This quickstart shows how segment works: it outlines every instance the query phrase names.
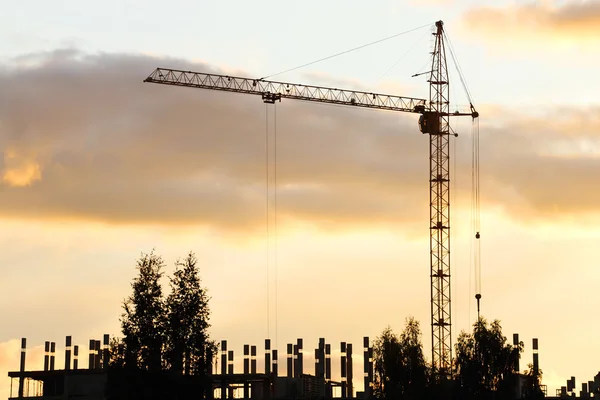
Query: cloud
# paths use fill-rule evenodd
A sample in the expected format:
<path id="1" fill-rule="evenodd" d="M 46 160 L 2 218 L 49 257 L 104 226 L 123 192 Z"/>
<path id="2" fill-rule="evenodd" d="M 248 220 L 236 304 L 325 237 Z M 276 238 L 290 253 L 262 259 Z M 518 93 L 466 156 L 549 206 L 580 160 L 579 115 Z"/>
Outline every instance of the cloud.
<path id="1" fill-rule="evenodd" d="M 598 40 L 600 33 L 600 2 L 588 0 L 582 1 L 566 1 L 558 5 L 556 1 L 547 1 L 516 5 L 505 7 L 477 7 L 467 12 L 464 17 L 465 26 L 471 33 L 480 34 L 490 38 L 515 44 L 514 39 L 516 35 L 521 43 L 539 42 L 541 38 L 550 39 L 555 46 L 558 40 L 563 40 L 571 44 L 576 42 L 585 43 Z"/>
<path id="2" fill-rule="evenodd" d="M 0 216 L 16 218 L 93 220 L 114 224 L 157 223 L 167 225 L 197 224 L 228 231 L 264 230 L 266 206 L 266 147 L 267 117 L 269 122 L 270 146 L 274 145 L 274 118 L 277 113 L 277 205 L 279 221 L 304 221 L 326 229 L 393 225 L 410 231 L 422 226 L 428 210 L 428 139 L 417 131 L 417 116 L 290 101 L 267 108 L 258 97 L 141 83 L 156 66 L 212 72 L 220 72 L 216 67 L 179 60 L 119 54 L 90 55 L 68 50 L 21 57 L 0 73 L 0 113 L 1 145 L 8 150 L 1 171 L 14 171 L 2 189 Z M 539 116 L 485 118 L 494 124 L 482 125 L 482 183 L 485 206 L 502 208 L 520 220 L 598 211 L 600 191 L 589 185 L 599 164 L 598 158 L 556 157 L 552 145 L 580 140 L 597 141 L 598 119 L 590 119 L 598 110 L 563 110 L 564 122 L 548 126 L 546 118 L 555 114 L 555 109 Z M 456 172 L 461 184 L 455 188 L 457 204 L 469 207 L 470 141 L 466 134 L 457 144 Z M 574 138 L 568 134 L 573 126 L 585 126 L 590 137 Z M 9 182 L 28 183 L 27 187 L 10 187 Z M 270 187 L 272 191 L 274 169 L 271 161 Z"/>
<path id="3" fill-rule="evenodd" d="M 40 166 L 33 157 L 26 156 L 13 149 L 9 148 L 4 151 L 4 170 L 2 174 L 2 179 L 7 185 L 17 187 L 30 186 L 32 183 L 41 179 L 41 170 Z"/>
<path id="4" fill-rule="evenodd" d="M 0 395 L 10 397 L 18 397 L 18 379 L 14 380 L 11 394 L 11 379 L 7 377 L 9 371 L 18 371 L 20 363 L 20 354 L 21 339 L 14 339 L 4 342 L 0 342 L 0 374 L 3 378 L 0 382 Z M 43 369 L 43 362 L 44 350 L 43 346 L 32 346 L 28 342 L 28 347 L 26 355 L 26 370 L 32 370 Z"/>

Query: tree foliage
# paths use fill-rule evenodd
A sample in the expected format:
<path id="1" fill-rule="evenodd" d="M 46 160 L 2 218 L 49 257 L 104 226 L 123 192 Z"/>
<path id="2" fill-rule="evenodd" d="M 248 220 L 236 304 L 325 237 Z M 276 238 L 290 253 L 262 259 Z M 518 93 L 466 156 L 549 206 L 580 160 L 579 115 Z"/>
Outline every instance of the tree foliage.
<path id="1" fill-rule="evenodd" d="M 206 289 L 202 287 L 195 255 L 191 251 L 184 259 L 176 262 L 174 275 L 170 278 L 171 291 L 165 300 L 160 282 L 165 264 L 162 258 L 153 252 L 149 254 L 143 254 L 137 262 L 136 268 L 138 272 L 132 283 L 132 293 L 123 303 L 124 312 L 121 317 L 122 339 L 114 339 L 111 343 L 111 358 L 110 365 L 114 368 L 126 368 L 153 373 L 168 370 L 176 374 L 195 375 L 205 375 L 209 370 L 212 360 L 217 354 L 217 346 L 209 337 L 210 318 L 209 299 Z"/>
<path id="2" fill-rule="evenodd" d="M 427 394 L 429 371 L 423 352 L 421 337 L 422 336 L 419 324 L 414 318 L 408 318 L 403 332 L 398 336 L 388 326 L 376 340 L 373 347 L 375 365 L 374 388 L 374 395 L 379 398 L 398 399 L 414 399 L 425 398 Z"/>
<path id="3" fill-rule="evenodd" d="M 126 362 L 125 364 L 126 356 L 125 347 L 124 343 L 122 339 L 117 337 L 112 337 L 109 344 L 109 355 L 110 353 L 109 366 L 113 369 L 121 369 L 125 368 Z"/>
<path id="4" fill-rule="evenodd" d="M 541 399 L 545 397 L 544 393 L 541 387 L 542 381 L 542 375 L 543 373 L 541 369 L 535 370 L 533 364 L 529 363 L 528 367 L 523 376 L 523 384 L 521 390 L 522 398 L 527 399 Z"/>
<path id="5" fill-rule="evenodd" d="M 209 340 L 208 333 L 210 314 L 206 289 L 202 287 L 195 255 L 191 251 L 183 261 L 179 260 L 176 263 L 176 269 L 170 281 L 171 291 L 166 300 L 166 352 L 165 357 L 168 368 L 186 375 L 207 373 L 212 355 L 216 353 L 216 346 L 214 342 Z"/>
<path id="6" fill-rule="evenodd" d="M 164 341 L 165 311 L 162 289 L 160 283 L 163 269 L 165 265 L 163 259 L 152 251 L 150 254 L 143 254 L 137 262 L 138 275 L 132 282 L 133 293 L 126 299 L 123 305 L 124 311 L 122 315 L 121 323 L 125 348 L 125 365 L 149 371 L 158 371 L 162 369 L 162 350 Z"/>
<path id="7" fill-rule="evenodd" d="M 462 332 L 458 337 L 456 345 L 455 374 L 459 383 L 462 398 L 483 399 L 491 398 L 498 399 L 511 399 L 516 397 L 518 377 L 517 365 L 523 348 L 523 343 L 513 346 L 507 343 L 507 339 L 502 333 L 500 322 L 496 320 L 489 324 L 481 317 L 474 325 L 473 333 Z"/>

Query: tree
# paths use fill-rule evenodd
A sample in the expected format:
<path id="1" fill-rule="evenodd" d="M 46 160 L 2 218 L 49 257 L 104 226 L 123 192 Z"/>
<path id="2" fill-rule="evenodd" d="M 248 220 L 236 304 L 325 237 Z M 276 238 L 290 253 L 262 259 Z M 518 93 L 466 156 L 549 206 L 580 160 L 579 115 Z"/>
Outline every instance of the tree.
<path id="1" fill-rule="evenodd" d="M 121 369 L 125 367 L 126 354 L 125 349 L 124 341 L 120 338 L 112 337 L 110 341 L 109 348 L 110 359 L 109 360 L 109 367 L 113 369 Z"/>
<path id="2" fill-rule="evenodd" d="M 499 399 L 514 399 L 517 392 L 518 373 L 516 369 L 523 347 L 522 343 L 516 346 L 509 345 L 506 338 L 502 333 L 500 322 L 496 320 L 489 325 L 484 318 L 480 318 L 474 325 L 474 329 L 472 334 L 463 331 L 458 337 L 456 345 L 455 372 L 460 384 L 463 398 L 482 399 L 492 398 Z"/>
<path id="3" fill-rule="evenodd" d="M 376 339 L 373 346 L 374 366 L 375 371 L 374 382 L 374 395 L 378 398 L 394 398 L 398 397 L 399 392 L 398 388 L 400 379 L 399 377 L 398 364 L 400 358 L 401 348 L 399 339 L 389 326 L 383 330 L 380 336 Z"/>
<path id="4" fill-rule="evenodd" d="M 166 324 L 165 328 L 166 338 L 166 364 L 169 369 L 187 375 L 195 374 L 196 375 L 209 373 L 212 355 L 216 355 L 216 344 L 210 340 L 208 332 L 210 313 L 208 304 L 209 300 L 206 289 L 202 287 L 195 255 L 191 251 L 183 261 L 179 260 L 176 263 L 176 269 L 170 281 L 171 291 L 166 301 Z"/>
<path id="5" fill-rule="evenodd" d="M 153 372 L 162 370 L 162 350 L 164 339 L 164 308 L 162 290 L 160 280 L 164 266 L 164 260 L 153 251 L 149 254 L 143 254 L 137 262 L 138 275 L 132 282 L 133 294 L 125 300 L 123 304 L 124 312 L 121 318 L 121 322 L 125 352 L 125 366 L 138 368 Z"/>
<path id="6" fill-rule="evenodd" d="M 404 329 L 400 336 L 395 335 L 390 327 L 386 328 L 374 343 L 375 378 L 374 387 L 374 395 L 379 398 L 410 399 L 425 398 L 428 385 L 428 367 L 424 357 L 421 339 L 421 332 L 419 324 L 414 318 L 408 318 Z"/>
<path id="7" fill-rule="evenodd" d="M 522 398 L 527 399 L 541 399 L 545 397 L 544 393 L 541 387 L 543 373 L 541 369 L 535 370 L 532 363 L 528 364 L 528 368 L 523 375 L 524 379 L 522 387 Z"/>

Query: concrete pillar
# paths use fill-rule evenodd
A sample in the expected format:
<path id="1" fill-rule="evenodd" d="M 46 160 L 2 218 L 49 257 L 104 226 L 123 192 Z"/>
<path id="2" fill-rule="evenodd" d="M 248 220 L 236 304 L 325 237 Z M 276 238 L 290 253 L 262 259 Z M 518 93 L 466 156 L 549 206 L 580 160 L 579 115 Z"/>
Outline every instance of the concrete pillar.
<path id="1" fill-rule="evenodd" d="M 365 399 L 370 399 L 371 395 L 371 390 L 369 376 L 369 337 L 363 337 L 363 365 L 364 387 L 364 393 Z"/>
<path id="2" fill-rule="evenodd" d="M 293 375 L 294 377 L 298 377 L 299 366 L 298 365 L 298 349 L 297 345 L 293 345 Z"/>
<path id="3" fill-rule="evenodd" d="M 319 338 L 319 342 L 315 357 L 318 361 L 317 363 L 318 367 L 316 370 L 316 376 L 319 382 L 319 389 L 322 396 L 326 394 L 325 377 L 325 338 Z"/>
<path id="4" fill-rule="evenodd" d="M 226 399 L 227 391 L 227 386 L 226 382 L 225 377 L 227 373 L 227 341 L 222 339 L 221 344 L 221 399 Z"/>
<path id="5" fill-rule="evenodd" d="M 270 339 L 265 339 L 265 350 L 264 369 L 265 373 L 268 377 L 271 373 L 271 343 Z"/>
<path id="6" fill-rule="evenodd" d="M 257 346 L 253 345 L 252 345 L 250 349 L 251 351 L 251 355 L 250 353 L 251 359 L 250 357 L 251 365 L 251 374 L 257 374 L 257 358 L 256 360 L 257 354 Z"/>
<path id="7" fill-rule="evenodd" d="M 576 386 L 576 384 L 575 377 L 571 377 L 570 380 L 567 381 L 567 391 L 571 392 L 575 390 Z"/>
<path id="8" fill-rule="evenodd" d="M 107 370 L 110 362 L 110 338 L 109 334 L 104 334 L 103 337 L 103 357 L 102 355 L 103 363 L 103 368 Z"/>
<path id="9" fill-rule="evenodd" d="M 298 367 L 298 371 L 297 376 L 300 377 L 303 373 L 303 339 L 298 337 L 297 342 L 297 347 Z"/>
<path id="10" fill-rule="evenodd" d="M 277 379 L 279 375 L 278 374 L 278 350 L 273 348 L 272 353 L 272 374 L 273 378 L 272 383 L 272 388 L 273 398 L 276 391 Z"/>
<path id="11" fill-rule="evenodd" d="M 250 368 L 250 358 L 249 360 L 250 352 L 250 347 L 248 344 L 244 344 L 243 353 L 243 364 L 244 374 L 249 374 Z"/>
<path id="12" fill-rule="evenodd" d="M 373 351 L 373 347 L 369 347 L 369 373 L 368 378 L 370 383 L 372 384 L 373 382 L 374 374 Z M 372 390 L 371 389 L 370 394 L 372 398 L 373 394 Z"/>
<path id="13" fill-rule="evenodd" d="M 539 372 L 539 364 L 538 345 L 538 340 L 537 338 L 533 338 L 532 344 L 533 350 L 533 369 L 536 374 Z"/>
<path id="14" fill-rule="evenodd" d="M 347 347 L 347 397 L 349 398 L 353 398 L 353 392 L 354 394 L 353 385 L 353 371 L 352 348 L 352 344 L 348 342 Z"/>
<path id="15" fill-rule="evenodd" d="M 50 343 L 49 341 L 45 341 L 44 346 L 44 371 L 48 371 L 49 370 L 50 350 Z"/>
<path id="16" fill-rule="evenodd" d="M 243 353 L 243 372 L 245 375 L 249 374 L 250 368 L 250 362 L 249 358 L 250 354 L 250 347 L 248 344 L 244 344 Z M 250 387 L 248 382 L 244 382 L 244 399 L 249 399 L 250 395 Z"/>
<path id="17" fill-rule="evenodd" d="M 78 364 L 79 346 L 77 345 L 75 345 L 73 349 L 73 368 L 74 370 L 78 370 Z"/>
<path id="18" fill-rule="evenodd" d="M 293 344 L 287 344 L 287 377 L 291 379 L 294 375 L 293 374 L 293 358 L 292 354 L 293 348 Z"/>
<path id="19" fill-rule="evenodd" d="M 92 339 L 90 339 L 89 342 L 89 353 L 88 368 L 90 369 L 94 369 L 95 365 L 94 348 L 95 350 L 95 341 Z"/>
<path id="20" fill-rule="evenodd" d="M 234 374 L 234 352 L 233 350 L 229 350 L 228 353 L 228 369 L 227 373 L 231 375 Z"/>
<path id="21" fill-rule="evenodd" d="M 272 352 L 272 371 L 274 378 L 277 378 L 278 376 L 278 351 L 277 349 L 273 349 Z"/>
<path id="22" fill-rule="evenodd" d="M 331 374 L 331 345 L 326 343 L 325 348 L 325 368 L 326 390 L 326 395 L 327 399 L 332 397 Z"/>
<path id="23" fill-rule="evenodd" d="M 317 355 L 319 368 L 316 372 L 316 376 L 322 379 L 324 379 L 325 375 L 325 339 L 323 338 L 319 338 L 319 343 L 317 351 Z"/>
<path id="24" fill-rule="evenodd" d="M 50 371 L 54 371 L 55 367 L 55 358 L 56 344 L 55 342 L 51 342 L 50 345 Z"/>
<path id="25" fill-rule="evenodd" d="M 100 340 L 96 340 L 95 343 L 95 352 L 94 356 L 95 366 L 96 369 L 100 369 L 101 365 L 102 357 L 101 344 Z"/>
<path id="26" fill-rule="evenodd" d="M 71 336 L 66 336 L 65 345 L 65 364 L 64 369 L 66 370 L 70 370 L 71 368 L 71 350 L 72 340 Z"/>
<path id="27" fill-rule="evenodd" d="M 229 349 L 228 354 L 228 374 L 233 376 L 234 372 L 234 351 Z M 234 397 L 234 388 L 230 385 L 228 385 L 228 398 L 233 399 Z"/>
<path id="28" fill-rule="evenodd" d="M 341 370 L 341 398 L 343 399 L 347 398 L 347 362 L 346 353 L 347 349 L 346 342 L 341 342 L 340 346 L 341 352 L 341 360 L 340 364 Z"/>
<path id="29" fill-rule="evenodd" d="M 19 398 L 23 398 L 24 394 L 24 374 L 26 366 L 26 338 L 22 338 L 21 341 L 20 367 L 20 373 L 18 391 L 18 396 Z"/>
<path id="30" fill-rule="evenodd" d="M 519 345 L 519 335 L 518 333 L 514 333 L 513 336 L 513 346 L 515 346 L 515 347 Z M 520 356 L 516 361 L 516 371 L 519 372 L 520 370 Z"/>

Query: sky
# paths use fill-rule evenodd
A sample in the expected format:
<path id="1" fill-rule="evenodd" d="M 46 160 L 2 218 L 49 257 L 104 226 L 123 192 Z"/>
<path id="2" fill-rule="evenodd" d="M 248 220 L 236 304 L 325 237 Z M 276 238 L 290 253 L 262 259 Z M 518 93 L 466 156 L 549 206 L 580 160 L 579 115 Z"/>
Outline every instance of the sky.
<path id="1" fill-rule="evenodd" d="M 499 319 L 509 340 L 516 331 L 525 343 L 522 367 L 531 361 L 531 338 L 540 338 L 540 363 L 550 395 L 572 375 L 585 382 L 598 372 L 598 273 L 596 248 L 600 233 L 600 191 L 595 183 L 600 162 L 600 80 L 595 72 L 600 41 L 600 1 L 482 1 L 451 0 L 363 2 L 343 0 L 285 2 L 271 0 L 214 2 L 129 0 L 95 2 L 30 0 L 3 4 L 0 19 L 0 218 L 0 262 L 1 268 L 0 393 L 9 393 L 8 370 L 18 370 L 19 338 L 28 337 L 28 369 L 42 368 L 43 341 L 57 341 L 59 366 L 66 334 L 85 351 L 89 339 L 118 334 L 122 300 L 129 295 L 137 257 L 153 249 L 165 259 L 167 276 L 173 271 L 176 259 L 194 250 L 211 297 L 211 337 L 228 340 L 240 360 L 245 343 L 261 345 L 270 336 L 283 354 L 286 344 L 304 337 L 308 371 L 319 337 L 325 337 L 338 353 L 341 340 L 354 343 L 356 371 L 361 371 L 362 336 L 374 338 L 388 325 L 400 333 L 406 317 L 413 316 L 421 322 L 425 352 L 430 355 L 428 203 L 428 140 L 419 132 L 415 115 L 288 101 L 267 108 L 258 97 L 154 85 L 141 82 L 157 67 L 256 77 L 268 76 L 392 35 L 423 27 L 376 45 L 273 77 L 278 80 L 425 98 L 428 94 L 427 78 L 410 76 L 427 70 L 431 42 L 430 25 L 442 19 L 480 118 L 482 313 L 488 319 Z M 472 125 L 468 118 L 451 122 L 459 136 L 452 144 L 452 289 L 454 338 L 475 321 L 471 188 Z M 454 66 L 450 64 L 451 104 L 469 105 Z M 340 362 L 334 358 L 334 379 Z"/>

